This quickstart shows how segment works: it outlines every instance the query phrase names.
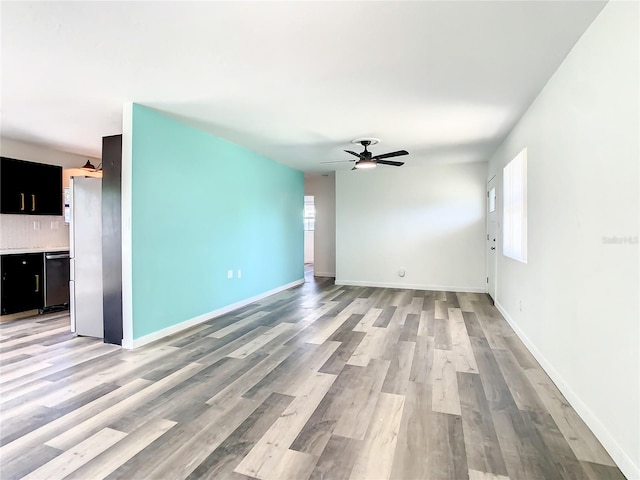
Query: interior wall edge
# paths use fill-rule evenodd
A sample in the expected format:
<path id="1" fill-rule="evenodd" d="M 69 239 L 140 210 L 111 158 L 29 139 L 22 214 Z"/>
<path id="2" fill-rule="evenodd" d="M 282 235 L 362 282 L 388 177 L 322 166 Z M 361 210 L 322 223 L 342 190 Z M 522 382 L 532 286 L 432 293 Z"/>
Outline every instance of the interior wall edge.
<path id="1" fill-rule="evenodd" d="M 121 228 L 122 242 L 121 246 L 122 270 L 122 311 L 123 333 L 122 346 L 129 349 L 133 348 L 133 280 L 132 233 L 131 221 L 132 213 L 132 146 L 133 124 L 133 102 L 123 104 L 122 162 L 121 167 Z"/>

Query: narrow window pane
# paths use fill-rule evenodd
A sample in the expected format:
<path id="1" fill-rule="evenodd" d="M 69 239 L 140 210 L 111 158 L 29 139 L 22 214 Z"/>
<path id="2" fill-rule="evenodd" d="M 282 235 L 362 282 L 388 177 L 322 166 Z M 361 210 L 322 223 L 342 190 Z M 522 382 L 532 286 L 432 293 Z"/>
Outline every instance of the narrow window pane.
<path id="1" fill-rule="evenodd" d="M 525 148 L 503 168 L 503 254 L 525 263 L 527 262 L 527 152 Z"/>

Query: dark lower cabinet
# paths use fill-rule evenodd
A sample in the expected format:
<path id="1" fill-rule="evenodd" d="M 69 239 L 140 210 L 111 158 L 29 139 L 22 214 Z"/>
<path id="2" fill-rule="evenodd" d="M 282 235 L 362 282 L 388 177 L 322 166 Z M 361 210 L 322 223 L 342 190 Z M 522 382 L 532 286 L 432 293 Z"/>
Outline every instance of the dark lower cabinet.
<path id="1" fill-rule="evenodd" d="M 42 252 L 31 254 L 20 254 L 4 255 L 0 257 L 1 284 L 0 312 L 4 315 L 42 308 L 44 300 L 43 296 L 44 286 L 44 269 Z"/>

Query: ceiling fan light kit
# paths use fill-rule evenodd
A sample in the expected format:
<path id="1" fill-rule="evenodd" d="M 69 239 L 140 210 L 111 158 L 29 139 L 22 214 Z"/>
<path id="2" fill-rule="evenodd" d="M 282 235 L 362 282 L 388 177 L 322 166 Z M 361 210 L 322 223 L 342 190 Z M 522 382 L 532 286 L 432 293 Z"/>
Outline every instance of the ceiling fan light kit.
<path id="1" fill-rule="evenodd" d="M 375 161 L 369 160 L 361 160 L 357 162 L 354 168 L 359 169 L 371 169 L 376 168 L 377 165 Z"/>

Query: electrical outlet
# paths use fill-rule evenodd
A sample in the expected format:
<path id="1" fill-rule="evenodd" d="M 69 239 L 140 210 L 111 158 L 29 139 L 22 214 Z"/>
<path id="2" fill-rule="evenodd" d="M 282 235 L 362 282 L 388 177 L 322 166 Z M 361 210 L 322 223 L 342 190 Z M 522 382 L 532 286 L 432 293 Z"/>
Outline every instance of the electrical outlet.
<path id="1" fill-rule="evenodd" d="M 227 277 L 228 279 L 232 279 L 233 277 L 233 270 L 231 269 L 227 271 Z"/>
<path id="2" fill-rule="evenodd" d="M 34 221 L 33 223 L 33 227 L 34 231 L 36 231 L 40 230 L 40 221 Z"/>
<path id="3" fill-rule="evenodd" d="M 237 271 L 237 277 L 239 280 L 242 276 L 242 271 L 243 270 L 239 269 Z"/>
<path id="4" fill-rule="evenodd" d="M 50 225 L 51 230 L 58 230 L 59 228 L 59 222 L 57 221 L 52 221 Z"/>
<path id="5" fill-rule="evenodd" d="M 523 301 L 521 300 L 519 300 L 519 311 L 522 312 L 523 310 Z"/>

